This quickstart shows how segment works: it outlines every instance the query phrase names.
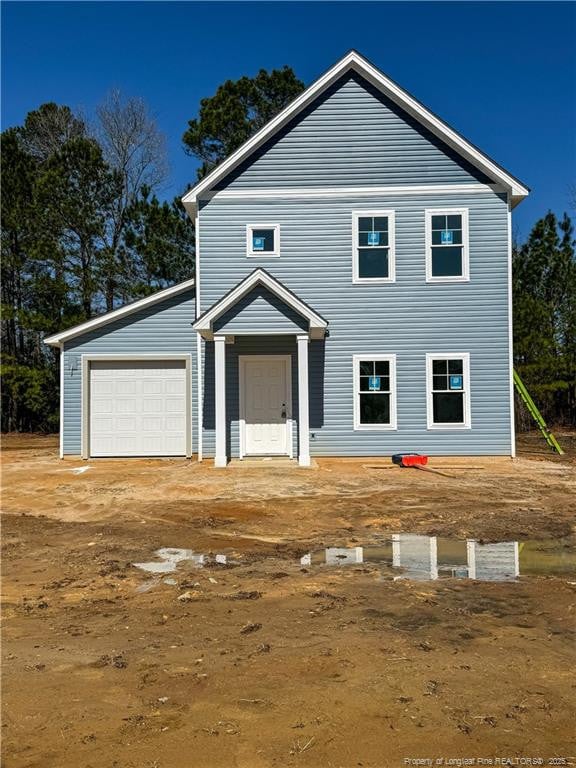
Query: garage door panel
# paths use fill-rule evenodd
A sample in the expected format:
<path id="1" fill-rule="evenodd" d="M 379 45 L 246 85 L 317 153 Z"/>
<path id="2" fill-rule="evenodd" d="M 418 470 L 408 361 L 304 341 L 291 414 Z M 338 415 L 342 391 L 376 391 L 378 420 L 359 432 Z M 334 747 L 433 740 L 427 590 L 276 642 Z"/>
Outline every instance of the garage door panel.
<path id="1" fill-rule="evenodd" d="M 116 393 L 120 395 L 137 395 L 137 381 L 133 379 L 118 379 L 116 383 Z"/>
<path id="2" fill-rule="evenodd" d="M 163 426 L 164 420 L 162 417 L 158 417 L 144 416 L 142 419 L 142 427 L 143 431 L 150 432 L 163 432 Z"/>
<path id="3" fill-rule="evenodd" d="M 92 390 L 94 394 L 101 395 L 111 395 L 114 393 L 114 389 L 113 382 L 109 380 L 95 379 L 92 383 Z"/>
<path id="4" fill-rule="evenodd" d="M 92 413 L 96 415 L 99 414 L 113 414 L 115 409 L 114 402 L 108 394 L 103 397 L 95 397 L 93 400 L 93 404 Z"/>
<path id="5" fill-rule="evenodd" d="M 166 413 L 184 413 L 185 409 L 185 401 L 183 397 L 173 398 L 175 397 L 166 397 L 165 404 L 166 402 Z"/>
<path id="6" fill-rule="evenodd" d="M 135 398 L 127 398 L 117 397 L 114 402 L 115 407 L 113 411 L 117 414 L 134 414 L 138 412 L 139 408 L 139 401 Z"/>
<path id="7" fill-rule="evenodd" d="M 149 395 L 162 394 L 164 387 L 164 383 L 162 380 L 148 379 L 144 379 L 142 382 L 142 390 L 143 394 L 151 394 Z"/>
<path id="8" fill-rule="evenodd" d="M 175 379 L 167 379 L 165 383 L 165 390 L 166 394 L 173 395 L 184 395 L 185 391 L 185 382 L 181 380 Z"/>
<path id="9" fill-rule="evenodd" d="M 162 397 L 142 397 L 141 402 L 141 409 L 143 413 L 148 414 L 154 414 L 163 412 L 165 410 L 166 402 Z"/>
<path id="10" fill-rule="evenodd" d="M 112 429 L 108 428 L 110 431 L 114 429 L 114 423 L 116 429 L 120 432 L 125 432 L 132 433 L 136 432 L 137 428 L 137 421 L 135 417 L 126 417 L 122 416 L 115 419 L 112 424 Z"/>
<path id="11" fill-rule="evenodd" d="M 93 361 L 90 372 L 90 455 L 95 456 L 186 456 L 186 380 L 186 370 L 184 361 L 144 361 Z"/>
<path id="12" fill-rule="evenodd" d="M 97 435 L 100 434 L 111 432 L 114 430 L 114 419 L 94 416 L 92 424 L 93 433 Z"/>

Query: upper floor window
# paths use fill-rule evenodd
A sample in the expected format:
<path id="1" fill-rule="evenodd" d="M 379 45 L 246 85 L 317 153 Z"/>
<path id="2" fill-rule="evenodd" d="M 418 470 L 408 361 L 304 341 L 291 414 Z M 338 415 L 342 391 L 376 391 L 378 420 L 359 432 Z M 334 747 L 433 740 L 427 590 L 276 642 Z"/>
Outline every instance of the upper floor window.
<path id="1" fill-rule="evenodd" d="M 369 354 L 363 355 L 355 355 L 353 359 L 354 369 L 354 430 L 396 430 L 396 355 Z"/>
<path id="2" fill-rule="evenodd" d="M 395 225 L 393 211 L 357 211 L 353 212 L 353 283 L 384 283 L 393 282 L 395 278 L 394 247 Z"/>
<path id="3" fill-rule="evenodd" d="M 468 209 L 426 209 L 426 282 L 460 282 L 469 280 Z"/>
<path id="4" fill-rule="evenodd" d="M 280 224 L 249 224 L 246 231 L 247 245 L 247 256 L 264 258 L 271 257 L 278 257 L 280 254 Z"/>
<path id="5" fill-rule="evenodd" d="M 427 354 L 427 396 L 428 428 L 469 428 L 471 424 L 470 408 L 469 353 L 441 354 Z"/>

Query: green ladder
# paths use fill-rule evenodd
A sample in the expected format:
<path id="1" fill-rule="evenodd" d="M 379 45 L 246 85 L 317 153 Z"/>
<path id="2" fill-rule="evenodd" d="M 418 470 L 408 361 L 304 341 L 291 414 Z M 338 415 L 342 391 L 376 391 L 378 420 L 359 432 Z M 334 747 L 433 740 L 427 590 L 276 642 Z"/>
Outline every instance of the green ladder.
<path id="1" fill-rule="evenodd" d="M 526 405 L 529 411 L 538 425 L 540 430 L 550 447 L 554 449 L 559 455 L 563 455 L 564 452 L 552 432 L 549 430 L 545 421 L 518 374 L 515 369 L 513 372 L 514 384 L 521 398 Z"/>

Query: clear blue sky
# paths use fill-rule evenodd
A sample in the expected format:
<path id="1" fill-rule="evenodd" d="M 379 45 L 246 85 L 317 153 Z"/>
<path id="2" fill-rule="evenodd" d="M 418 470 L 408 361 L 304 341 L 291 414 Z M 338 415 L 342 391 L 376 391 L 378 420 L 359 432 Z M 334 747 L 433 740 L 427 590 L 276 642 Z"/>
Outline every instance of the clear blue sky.
<path id="1" fill-rule="evenodd" d="M 222 81 L 289 64 L 307 85 L 353 47 L 534 190 L 530 197 L 515 210 L 515 227 L 522 236 L 548 208 L 560 213 L 569 208 L 569 189 L 576 181 L 576 4 L 541 2 L 422 3 L 298 2 L 169 3 L 143 2 L 3 2 L 2 7 L 2 128 L 21 123 L 27 112 L 50 100 L 90 113 L 110 88 L 120 88 L 125 94 L 142 96 L 149 104 L 168 140 L 173 182 L 164 194 L 173 197 L 195 178 L 195 161 L 182 151 L 181 137 L 190 118 L 196 115 L 201 97 L 212 95 Z"/>

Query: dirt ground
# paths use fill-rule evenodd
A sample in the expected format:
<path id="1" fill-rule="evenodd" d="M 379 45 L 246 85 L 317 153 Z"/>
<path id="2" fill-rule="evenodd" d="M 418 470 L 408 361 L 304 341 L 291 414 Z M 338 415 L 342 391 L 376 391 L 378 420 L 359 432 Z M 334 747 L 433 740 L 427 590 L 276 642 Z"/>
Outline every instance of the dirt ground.
<path id="1" fill-rule="evenodd" d="M 576 489 L 576 441 L 565 434 L 566 456 L 555 460 L 537 435 L 528 435 L 516 460 L 432 460 L 432 472 L 399 469 L 383 459 L 319 460 L 313 470 L 263 465 L 215 470 L 209 465 L 176 460 L 58 460 L 55 437 L 4 436 L 2 453 L 3 767 L 36 768 L 384 768 L 407 765 L 406 759 L 511 758 L 564 758 L 574 764 L 576 576 L 521 577 L 515 584 L 449 579 L 425 582 L 393 579 L 387 569 L 369 563 L 346 567 L 300 566 L 299 557 L 314 548 L 375 544 L 382 536 L 400 532 L 489 540 L 554 539 L 573 545 Z M 200 553 L 227 553 L 232 562 L 200 568 L 184 564 L 167 584 L 132 566 L 152 559 L 158 547 L 185 547 Z"/>

